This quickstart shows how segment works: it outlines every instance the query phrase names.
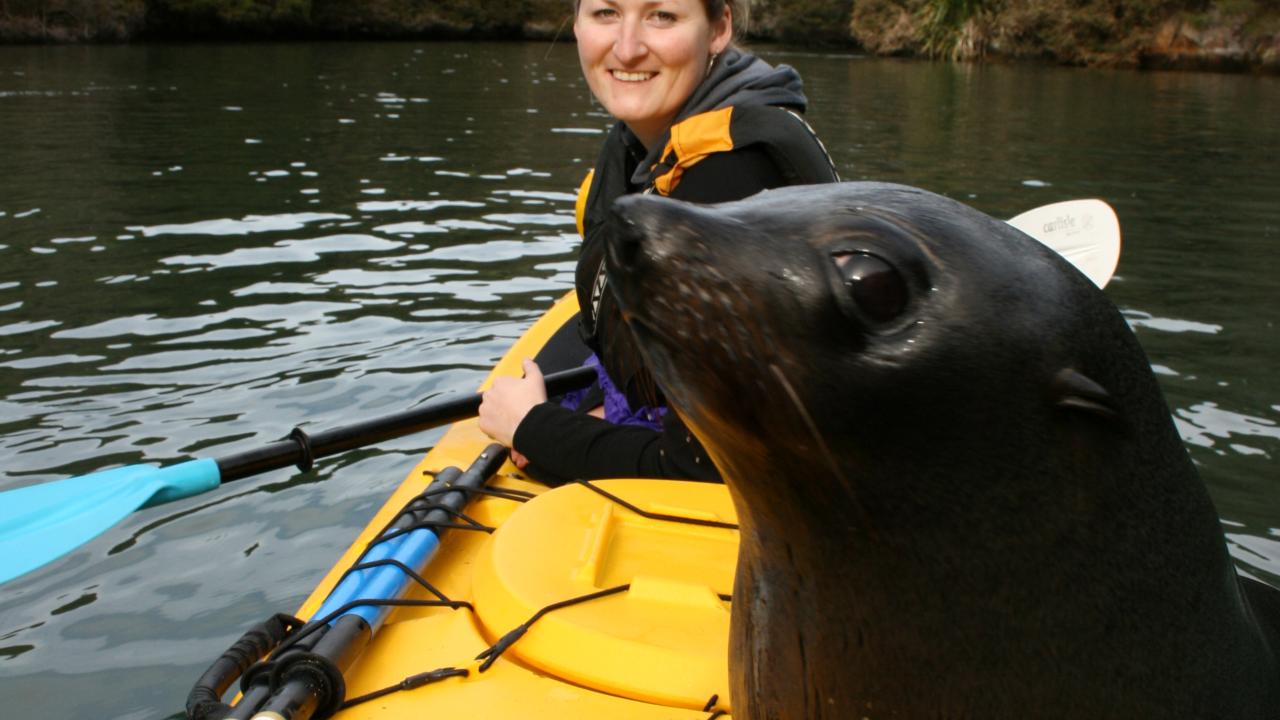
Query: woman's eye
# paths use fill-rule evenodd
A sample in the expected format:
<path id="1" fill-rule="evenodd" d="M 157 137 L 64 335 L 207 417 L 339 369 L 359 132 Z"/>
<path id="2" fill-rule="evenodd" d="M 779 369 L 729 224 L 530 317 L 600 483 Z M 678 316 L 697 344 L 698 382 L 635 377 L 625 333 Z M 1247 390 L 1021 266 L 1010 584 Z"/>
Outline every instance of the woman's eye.
<path id="1" fill-rule="evenodd" d="M 617 11 L 611 8 L 596 9 L 592 14 L 593 17 L 597 19 L 604 20 L 611 19 L 617 16 Z"/>
<path id="2" fill-rule="evenodd" d="M 667 11 L 655 11 L 653 17 L 658 23 L 665 24 L 671 24 L 675 22 L 677 18 L 674 13 Z"/>
<path id="3" fill-rule="evenodd" d="M 851 298 L 868 320 L 878 323 L 887 323 L 893 321 L 905 311 L 908 303 L 909 293 L 906 281 L 894 267 L 882 259 L 868 253 L 853 252 L 836 254 L 833 258 Z"/>

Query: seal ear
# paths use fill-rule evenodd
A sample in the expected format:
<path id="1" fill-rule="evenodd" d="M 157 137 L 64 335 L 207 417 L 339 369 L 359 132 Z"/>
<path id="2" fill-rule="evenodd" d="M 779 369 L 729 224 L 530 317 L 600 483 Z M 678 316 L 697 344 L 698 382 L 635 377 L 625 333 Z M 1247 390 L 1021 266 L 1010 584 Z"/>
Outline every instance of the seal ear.
<path id="1" fill-rule="evenodd" d="M 1056 407 L 1074 411 L 1083 411 L 1111 421 L 1120 421 L 1120 415 L 1109 392 L 1102 386 L 1087 376 L 1072 368 L 1064 368 L 1056 374 L 1051 384 L 1051 391 Z"/>

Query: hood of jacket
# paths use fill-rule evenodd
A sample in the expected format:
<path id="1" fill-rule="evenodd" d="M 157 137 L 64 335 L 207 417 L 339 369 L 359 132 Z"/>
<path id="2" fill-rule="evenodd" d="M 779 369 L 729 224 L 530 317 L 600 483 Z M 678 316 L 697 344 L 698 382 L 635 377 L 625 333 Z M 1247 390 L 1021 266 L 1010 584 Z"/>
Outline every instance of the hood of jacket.
<path id="1" fill-rule="evenodd" d="M 786 65 L 772 66 L 754 55 L 730 48 L 717 57 L 707 77 L 699 84 L 673 120 L 673 125 L 697 114 L 730 106 L 769 105 L 788 107 L 803 112 L 807 105 L 800 76 L 794 69 Z M 670 135 L 669 129 L 653 147 L 647 148 L 647 154 L 630 179 L 634 185 L 647 186 L 652 180 Z M 633 147 L 640 144 L 638 140 L 624 124 L 621 128 L 623 142 Z"/>

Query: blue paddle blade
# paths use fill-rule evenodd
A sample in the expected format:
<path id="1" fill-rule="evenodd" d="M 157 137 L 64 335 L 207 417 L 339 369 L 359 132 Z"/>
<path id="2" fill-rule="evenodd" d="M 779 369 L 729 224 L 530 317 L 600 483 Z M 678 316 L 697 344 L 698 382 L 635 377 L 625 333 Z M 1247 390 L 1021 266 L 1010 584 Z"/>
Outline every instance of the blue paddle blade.
<path id="1" fill-rule="evenodd" d="M 164 468 L 135 465 L 4 492 L 4 501 L 0 508 L 0 584 L 48 563 L 95 537 L 138 509 L 172 501 L 206 492 L 219 486 L 221 480 L 217 462 L 211 459 L 199 459 Z"/>

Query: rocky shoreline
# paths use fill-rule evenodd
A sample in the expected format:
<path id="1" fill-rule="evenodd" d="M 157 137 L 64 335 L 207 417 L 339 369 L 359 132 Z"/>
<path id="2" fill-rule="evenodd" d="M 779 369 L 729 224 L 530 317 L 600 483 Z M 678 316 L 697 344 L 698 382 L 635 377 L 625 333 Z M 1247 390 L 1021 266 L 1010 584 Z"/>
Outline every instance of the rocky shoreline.
<path id="1" fill-rule="evenodd" d="M 819 44 L 886 56 L 943 58 L 958 61 L 1033 61 L 1080 66 L 1280 74 L 1280 4 L 1267 0 L 945 0 L 753 0 L 748 25 L 749 41 Z M 255 0 L 249 3 L 226 0 L 0 0 L 0 44 L 185 41 L 384 39 L 543 40 L 571 38 L 569 0 L 367 0 L 358 3 L 335 0 Z"/>
<path id="2" fill-rule="evenodd" d="M 905 0 L 863 0 L 855 6 L 851 19 L 852 37 L 868 52 L 880 55 L 939 56 L 972 61 L 987 59 L 1036 60 L 1075 66 L 1191 70 L 1280 74 L 1280 8 L 1264 2 L 1199 3 L 1203 8 L 1180 8 L 1174 3 L 1126 3 L 1095 0 L 1004 0 L 994 9 L 979 10 L 945 28 L 930 27 L 931 16 L 921 8 L 928 3 Z"/>

